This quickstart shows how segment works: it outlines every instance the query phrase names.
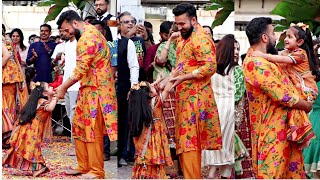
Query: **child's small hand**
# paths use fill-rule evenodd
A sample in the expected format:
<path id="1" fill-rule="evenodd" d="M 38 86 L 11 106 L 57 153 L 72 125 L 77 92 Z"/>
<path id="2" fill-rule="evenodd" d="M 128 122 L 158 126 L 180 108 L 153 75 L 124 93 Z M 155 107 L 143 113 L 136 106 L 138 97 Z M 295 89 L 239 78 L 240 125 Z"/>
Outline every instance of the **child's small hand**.
<path id="1" fill-rule="evenodd" d="M 176 77 L 182 73 L 182 69 L 177 67 L 173 69 L 172 68 L 171 74 L 171 78 L 172 78 Z"/>

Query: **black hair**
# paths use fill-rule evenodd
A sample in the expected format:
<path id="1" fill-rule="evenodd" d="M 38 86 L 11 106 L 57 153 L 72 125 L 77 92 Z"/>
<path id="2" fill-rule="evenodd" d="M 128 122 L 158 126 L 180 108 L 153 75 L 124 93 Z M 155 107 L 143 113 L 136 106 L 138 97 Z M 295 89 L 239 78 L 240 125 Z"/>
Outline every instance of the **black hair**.
<path id="1" fill-rule="evenodd" d="M 2 34 L 5 35 L 6 29 L 4 24 L 2 24 Z"/>
<path id="2" fill-rule="evenodd" d="M 204 28 L 208 28 L 210 30 L 212 37 L 213 35 L 213 31 L 211 27 L 206 25 L 202 26 Z"/>
<path id="3" fill-rule="evenodd" d="M 108 4 L 111 2 L 109 0 L 105 0 L 105 3 Z M 96 2 L 96 0 L 93 1 Z"/>
<path id="4" fill-rule="evenodd" d="M 175 16 L 179 16 L 183 14 L 187 13 L 187 16 L 192 17 L 190 18 L 195 17 L 197 18 L 196 9 L 192 4 L 188 3 L 182 3 L 178 5 L 172 10 L 172 11 Z"/>
<path id="5" fill-rule="evenodd" d="M 38 104 L 38 102 L 40 98 L 44 98 L 46 99 L 48 98 L 43 95 L 44 90 L 44 86 L 45 82 L 41 82 L 40 85 L 41 86 L 37 86 L 32 90 L 28 100 L 24 106 L 19 114 L 19 124 L 23 125 L 24 124 L 31 123 L 33 118 L 35 118 Z"/>
<path id="6" fill-rule="evenodd" d="M 144 21 L 144 26 L 148 28 L 153 28 L 153 26 L 150 22 L 146 21 Z"/>
<path id="7" fill-rule="evenodd" d="M 147 35 L 152 45 L 154 44 L 154 39 L 152 34 L 148 28 L 145 28 L 147 33 Z"/>
<path id="8" fill-rule="evenodd" d="M 132 16 L 130 12 L 126 11 L 125 11 L 121 13 L 120 13 L 117 18 L 120 22 L 120 19 L 124 16 Z M 136 20 L 135 17 L 134 19 Z"/>
<path id="9" fill-rule="evenodd" d="M 84 21 L 89 20 L 93 20 L 97 19 L 93 16 L 88 16 L 86 17 L 85 17 Z"/>
<path id="10" fill-rule="evenodd" d="M 129 120 L 130 134 L 135 137 L 139 136 L 140 135 L 142 131 L 144 126 L 149 127 L 150 127 L 151 124 L 153 119 L 152 114 L 152 109 L 149 101 L 150 97 L 149 94 L 151 89 L 147 86 L 141 86 L 140 89 L 136 90 L 132 90 L 130 94 L 128 112 L 129 110 Z"/>
<path id="11" fill-rule="evenodd" d="M 68 11 L 63 12 L 60 16 L 56 24 L 59 26 L 57 27 L 61 27 L 62 24 L 65 20 L 67 23 L 71 23 L 74 20 L 79 21 L 83 21 L 81 17 L 78 14 L 78 13 L 72 10 L 68 10 Z"/>
<path id="12" fill-rule="evenodd" d="M 94 19 L 94 20 L 89 21 L 90 24 L 95 25 L 101 25 L 102 28 L 106 31 L 105 33 L 105 37 L 107 41 L 113 41 L 113 40 L 110 28 L 102 21 Z"/>
<path id="13" fill-rule="evenodd" d="M 10 34 L 10 38 L 12 39 L 12 36 L 14 32 L 17 32 L 18 33 L 20 37 L 20 41 L 19 44 L 21 49 L 24 50 L 26 49 L 26 47 L 23 42 L 24 40 L 24 36 L 22 31 L 20 30 L 22 29 L 16 28 L 12 30 Z"/>
<path id="14" fill-rule="evenodd" d="M 169 34 L 170 32 L 170 30 L 172 26 L 173 22 L 169 21 L 165 21 L 161 23 L 160 28 L 160 32 L 166 33 Z"/>
<path id="15" fill-rule="evenodd" d="M 246 34 L 249 40 L 250 45 L 253 45 L 259 43 L 261 39 L 261 35 L 264 33 L 266 33 L 268 25 L 272 24 L 272 19 L 268 17 L 259 17 L 251 20 L 246 27 Z"/>
<path id="16" fill-rule="evenodd" d="M 295 35 L 295 38 L 296 36 L 297 40 L 302 39 L 304 40 L 304 43 L 300 46 L 299 47 L 305 50 L 308 57 L 308 61 L 309 63 L 310 69 L 312 72 L 312 74 L 316 76 L 316 81 L 320 81 L 320 77 L 319 62 L 316 61 L 315 53 L 314 53 L 312 37 L 311 33 L 308 27 L 304 31 L 301 27 L 297 26 L 293 26 L 292 28 L 293 28 L 297 31 L 294 31 Z"/>
<path id="17" fill-rule="evenodd" d="M 50 33 L 52 29 L 50 25 L 48 24 L 43 24 L 40 26 L 40 30 L 42 27 L 47 27 L 49 29 Z"/>
<path id="18" fill-rule="evenodd" d="M 35 77 L 36 73 L 35 68 L 33 67 L 27 67 L 25 70 L 26 83 L 27 85 L 28 90 L 28 94 L 32 93 L 31 92 L 30 85 L 31 80 Z"/>
<path id="19" fill-rule="evenodd" d="M 229 74 L 229 72 L 233 67 L 237 65 L 237 64 L 234 60 L 234 48 L 235 38 L 233 34 L 228 34 L 221 39 L 217 46 L 216 54 L 217 62 L 217 73 L 223 76 Z M 228 68 L 226 73 L 225 74 L 225 69 Z"/>
<path id="20" fill-rule="evenodd" d="M 33 34 L 29 36 L 28 41 L 32 40 L 30 39 L 36 37 L 38 35 L 35 34 Z"/>

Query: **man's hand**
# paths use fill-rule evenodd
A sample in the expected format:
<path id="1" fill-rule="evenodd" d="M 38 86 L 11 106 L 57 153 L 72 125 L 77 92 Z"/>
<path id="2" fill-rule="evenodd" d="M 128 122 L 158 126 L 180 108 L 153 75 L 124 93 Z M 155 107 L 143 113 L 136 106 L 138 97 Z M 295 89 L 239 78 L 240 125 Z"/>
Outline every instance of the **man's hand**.
<path id="1" fill-rule="evenodd" d="M 170 79 L 170 82 L 174 82 L 172 86 L 169 91 L 170 91 L 174 88 L 180 84 L 184 81 L 185 81 L 184 75 L 180 75 L 176 77 Z"/>
<path id="2" fill-rule="evenodd" d="M 38 57 L 37 53 L 33 47 L 32 51 L 32 55 L 33 53 L 32 59 L 36 60 Z"/>
<path id="3" fill-rule="evenodd" d="M 65 90 L 62 86 L 60 86 L 56 89 L 54 97 L 56 97 L 60 99 L 63 99 L 66 92 L 66 88 Z"/>

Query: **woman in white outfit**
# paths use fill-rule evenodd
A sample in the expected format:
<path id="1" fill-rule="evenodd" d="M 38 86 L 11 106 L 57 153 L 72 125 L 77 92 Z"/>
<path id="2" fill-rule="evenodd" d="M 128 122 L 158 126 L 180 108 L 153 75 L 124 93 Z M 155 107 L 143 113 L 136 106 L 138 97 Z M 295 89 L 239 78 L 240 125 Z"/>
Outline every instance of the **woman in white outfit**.
<path id="1" fill-rule="evenodd" d="M 217 47 L 217 71 L 211 78 L 212 87 L 217 105 L 222 134 L 222 150 L 206 150 L 202 151 L 202 165 L 211 167 L 207 178 L 216 178 L 216 170 L 219 169 L 221 178 L 230 178 L 235 161 L 234 154 L 234 133 L 235 129 L 234 124 L 234 67 L 236 64 L 234 61 L 234 46 L 235 40 L 234 35 L 228 34 L 221 39 Z"/>

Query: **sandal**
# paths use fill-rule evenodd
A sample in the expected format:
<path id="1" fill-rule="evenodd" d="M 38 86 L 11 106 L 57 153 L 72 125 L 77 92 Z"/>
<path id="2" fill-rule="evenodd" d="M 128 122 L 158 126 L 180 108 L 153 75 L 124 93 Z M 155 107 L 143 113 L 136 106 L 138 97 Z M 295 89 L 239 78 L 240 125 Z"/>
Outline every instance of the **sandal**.
<path id="1" fill-rule="evenodd" d="M 37 171 L 34 171 L 33 173 L 33 177 L 36 177 L 43 173 L 45 173 L 48 169 L 49 168 L 45 167 Z"/>

